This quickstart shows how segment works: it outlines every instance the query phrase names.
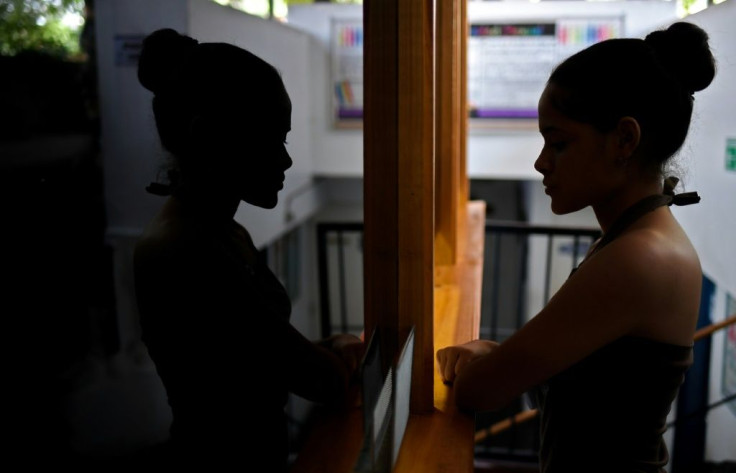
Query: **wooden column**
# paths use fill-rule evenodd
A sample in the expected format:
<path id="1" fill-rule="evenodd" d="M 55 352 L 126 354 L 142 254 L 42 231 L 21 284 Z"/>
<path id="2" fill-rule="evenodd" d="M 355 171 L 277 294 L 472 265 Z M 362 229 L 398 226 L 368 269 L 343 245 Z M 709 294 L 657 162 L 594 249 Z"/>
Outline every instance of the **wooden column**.
<path id="1" fill-rule="evenodd" d="M 436 123 L 436 152 L 435 217 L 436 221 L 435 236 L 435 265 L 452 265 L 456 263 L 463 240 L 459 234 L 464 225 L 467 203 L 467 176 L 465 166 L 465 148 L 467 124 L 465 44 L 467 32 L 463 13 L 466 7 L 466 0 L 443 0 L 437 4 L 436 93 L 437 102 Z"/>
<path id="2" fill-rule="evenodd" d="M 459 211 L 458 228 L 468 228 L 470 224 L 468 220 L 468 208 L 470 189 L 467 168 L 468 117 L 467 70 L 468 59 L 467 54 L 467 44 L 469 36 L 469 30 L 467 18 L 467 0 L 460 0 L 458 10 L 459 16 L 458 20 L 459 24 L 459 81 L 460 85 L 459 89 L 460 97 L 458 122 L 460 127 L 458 166 L 458 172 L 460 177 L 457 190 Z M 462 247 L 467 240 L 460 239 L 459 250 L 461 254 L 466 250 Z"/>
<path id="3" fill-rule="evenodd" d="M 465 342 L 478 336 L 482 280 L 485 202 L 467 202 L 468 184 L 465 161 L 467 112 L 466 107 L 465 45 L 466 27 L 465 0 L 439 0 L 436 13 L 435 0 L 364 0 L 364 266 L 365 332 L 369 337 L 375 328 L 382 334 L 384 353 L 393 356 L 411 326 L 416 328 L 410 415 L 394 473 L 466 473 L 474 471 L 474 418 L 456 409 L 452 387 L 444 384 L 435 366 L 435 348 Z M 362 410 L 357 406 L 346 413 L 330 412 L 315 428 L 298 457 L 292 473 L 342 473 L 350 471 L 359 453 L 362 436 Z M 439 155 L 435 180 L 436 151 Z"/>
<path id="4" fill-rule="evenodd" d="M 413 413 L 430 412 L 433 408 L 434 359 L 433 333 L 434 239 L 434 36 L 435 0 L 371 0 L 364 3 L 364 220 L 365 228 L 364 259 L 365 329 L 368 337 L 376 327 L 382 335 L 384 353 L 392 357 L 411 326 L 416 328 L 415 353 L 413 367 L 411 409 Z"/>

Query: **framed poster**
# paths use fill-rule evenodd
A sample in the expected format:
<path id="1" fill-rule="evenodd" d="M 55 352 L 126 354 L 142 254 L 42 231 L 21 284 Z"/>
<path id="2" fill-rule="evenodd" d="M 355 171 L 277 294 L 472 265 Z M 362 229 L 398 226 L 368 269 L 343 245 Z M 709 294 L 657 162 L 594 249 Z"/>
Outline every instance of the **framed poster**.
<path id="1" fill-rule="evenodd" d="M 548 20 L 537 22 L 476 23 L 469 25 L 468 56 L 468 106 L 472 127 L 513 125 L 536 126 L 537 104 L 550 73 L 559 62 L 578 51 L 599 41 L 619 37 L 623 34 L 623 17 L 582 19 L 584 18 Z"/>
<path id="2" fill-rule="evenodd" d="M 556 20 L 484 23 L 470 23 L 467 51 L 468 107 L 471 127 L 523 126 L 531 127 L 536 125 L 537 103 L 549 75 L 559 62 L 578 51 L 599 41 L 623 36 L 624 16 L 596 18 L 564 18 Z M 362 127 L 363 109 L 363 25 L 361 18 L 347 19 L 334 18 L 331 22 L 330 42 L 331 68 L 330 92 L 333 121 L 336 127 Z"/>
<path id="3" fill-rule="evenodd" d="M 332 114 L 336 127 L 362 127 L 363 109 L 363 27 L 362 18 L 356 19 L 333 19 L 331 27 L 331 92 Z"/>

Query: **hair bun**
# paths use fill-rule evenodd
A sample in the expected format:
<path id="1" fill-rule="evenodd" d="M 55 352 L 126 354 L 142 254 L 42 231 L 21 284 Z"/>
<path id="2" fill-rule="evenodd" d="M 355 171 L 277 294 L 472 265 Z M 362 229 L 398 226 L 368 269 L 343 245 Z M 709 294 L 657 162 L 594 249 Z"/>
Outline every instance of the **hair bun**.
<path id="1" fill-rule="evenodd" d="M 671 25 L 667 29 L 653 32 L 646 36 L 645 40 L 652 50 L 664 69 L 691 94 L 704 89 L 710 84 L 715 75 L 715 61 L 709 46 L 707 33 L 695 24 L 684 22 L 678 22 Z"/>
<path id="2" fill-rule="evenodd" d="M 167 28 L 154 31 L 144 39 L 138 66 L 138 79 L 142 86 L 156 94 L 160 93 L 183 66 L 198 44 L 197 40 L 181 34 L 172 29 Z"/>

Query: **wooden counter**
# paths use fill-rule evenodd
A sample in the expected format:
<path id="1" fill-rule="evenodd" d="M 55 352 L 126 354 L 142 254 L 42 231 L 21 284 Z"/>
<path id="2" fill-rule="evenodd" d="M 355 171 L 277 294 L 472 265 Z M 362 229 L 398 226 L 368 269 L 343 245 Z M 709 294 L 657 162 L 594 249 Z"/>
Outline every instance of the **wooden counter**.
<path id="1" fill-rule="evenodd" d="M 456 410 L 452 388 L 441 381 L 439 371 L 435 369 L 434 392 L 434 411 L 430 414 L 411 414 L 396 465 L 393 473 L 473 473 L 475 418 Z M 470 202 L 468 206 L 466 242 L 456 265 L 437 267 L 435 271 L 434 316 L 434 336 L 435 350 L 451 344 L 461 343 L 477 337 L 479 328 L 485 218 L 485 202 Z M 363 434 L 362 412 L 357 404 L 344 412 L 326 412 L 311 432 L 292 469 L 292 473 L 350 473 L 360 453 Z"/>

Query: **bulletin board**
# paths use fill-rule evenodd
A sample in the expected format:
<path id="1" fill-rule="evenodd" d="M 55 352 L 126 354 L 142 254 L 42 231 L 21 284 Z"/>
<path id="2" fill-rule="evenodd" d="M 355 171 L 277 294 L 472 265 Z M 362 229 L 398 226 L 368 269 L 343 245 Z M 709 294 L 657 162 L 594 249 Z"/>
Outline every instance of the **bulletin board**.
<path id="1" fill-rule="evenodd" d="M 468 59 L 468 106 L 471 128 L 485 128 L 516 126 L 530 127 L 536 125 L 538 99 L 553 68 L 566 57 L 599 41 L 623 36 L 624 16 L 611 17 L 551 19 L 540 21 L 512 21 L 470 23 L 467 51 Z M 361 18 L 348 19 L 334 18 L 331 22 L 330 42 L 331 66 L 330 97 L 333 120 L 336 127 L 361 127 L 363 117 L 363 23 Z"/>
<path id="2" fill-rule="evenodd" d="M 536 126 L 537 104 L 546 82 L 554 67 L 565 58 L 586 47 L 603 40 L 623 36 L 624 17 L 618 16 L 601 18 L 576 18 L 539 21 L 473 23 L 469 25 L 470 35 L 468 41 L 468 105 L 471 127 L 491 127 L 520 125 Z"/>
<path id="3" fill-rule="evenodd" d="M 356 19 L 333 19 L 331 27 L 331 105 L 334 122 L 337 127 L 362 127 L 363 111 L 363 23 L 361 18 Z"/>

